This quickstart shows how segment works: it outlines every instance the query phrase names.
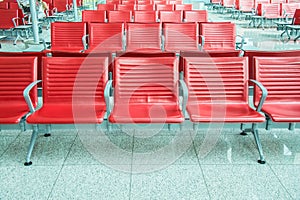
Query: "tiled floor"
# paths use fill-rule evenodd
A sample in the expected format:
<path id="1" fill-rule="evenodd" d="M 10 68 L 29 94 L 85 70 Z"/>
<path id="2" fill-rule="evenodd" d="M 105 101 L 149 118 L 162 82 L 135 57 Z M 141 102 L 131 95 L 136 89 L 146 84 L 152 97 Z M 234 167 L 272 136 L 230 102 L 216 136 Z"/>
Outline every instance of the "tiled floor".
<path id="1" fill-rule="evenodd" d="M 110 134 L 105 131 L 78 129 L 65 126 L 55 128 L 51 137 L 39 136 L 32 156 L 33 165 L 29 167 L 23 166 L 30 139 L 31 131 L 21 132 L 13 129 L 0 131 L 0 199 L 102 199 L 136 199 L 140 200 L 145 199 L 240 199 L 300 199 L 300 130 L 289 131 L 285 128 L 275 129 L 268 131 L 261 128 L 259 132 L 267 162 L 264 166 L 257 163 L 258 154 L 252 135 L 243 136 L 239 135 L 240 130 L 236 126 L 223 128 L 221 134 L 214 130 L 214 125 L 209 129 L 201 128 L 196 134 L 190 129 L 191 125 L 184 125 L 183 131 L 151 130 L 146 130 L 142 126 L 139 130 L 121 127 L 115 128 Z M 248 22 L 243 20 L 233 20 L 238 24 L 237 33 L 246 36 L 248 48 L 273 50 L 284 49 L 300 49 L 300 43 L 284 43 L 279 40 L 280 31 L 269 28 L 264 31 L 246 27 Z M 19 43 L 14 47 L 11 41 L 4 41 L 1 51 L 21 51 L 27 48 L 24 44 Z M 210 12 L 209 19 L 213 21 L 231 20 L 228 14 L 222 15 Z M 49 40 L 49 31 L 44 31 L 43 36 Z"/>

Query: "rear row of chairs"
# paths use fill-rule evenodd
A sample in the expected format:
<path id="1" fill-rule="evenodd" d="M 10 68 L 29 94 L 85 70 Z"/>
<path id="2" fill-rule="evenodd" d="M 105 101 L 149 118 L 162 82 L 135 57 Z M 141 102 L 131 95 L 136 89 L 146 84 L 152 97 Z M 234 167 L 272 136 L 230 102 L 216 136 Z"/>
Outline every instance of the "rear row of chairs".
<path id="1" fill-rule="evenodd" d="M 133 2 L 129 4 L 98 4 L 97 6 L 97 10 L 111 10 L 109 11 L 116 10 L 124 10 L 128 11 L 141 10 L 146 10 L 148 11 L 153 10 L 151 11 L 155 10 L 159 11 L 160 10 L 170 10 L 168 11 L 177 10 L 192 10 L 192 4 L 149 4 L 151 3 L 143 4 L 135 4 L 135 2 Z"/>
<path id="2" fill-rule="evenodd" d="M 177 22 L 207 22 L 208 17 L 207 16 L 207 11 L 203 10 L 185 11 L 128 11 L 116 11 L 94 10 L 83 10 L 82 13 L 82 21 L 85 22 L 141 22 L 145 23 L 150 22 Z"/>
<path id="3" fill-rule="evenodd" d="M 260 157 L 259 162 L 265 164 L 265 160 L 258 134 L 257 123 L 265 122 L 265 117 L 261 110 L 271 119 L 276 122 L 299 122 L 300 99 L 299 92 L 300 57 L 273 58 L 259 57 L 254 58 L 255 68 L 255 80 L 249 80 L 257 85 L 254 89 L 254 101 L 255 109 L 249 106 L 248 85 L 248 57 L 222 57 L 214 58 L 184 57 L 184 80 L 179 79 L 178 60 L 175 56 L 157 57 L 119 57 L 115 59 L 113 80 L 108 80 L 108 57 L 42 57 L 43 68 L 42 93 L 43 104 L 40 109 L 36 110 L 37 101 L 36 78 L 37 57 L 0 57 L 0 106 L 0 124 L 7 124 L 18 123 L 22 121 L 33 125 L 33 132 L 25 165 L 32 164 L 30 159 L 38 133 L 38 124 L 99 124 L 107 119 L 108 130 L 113 123 L 124 124 L 140 123 L 145 124 L 153 123 L 172 124 L 181 124 L 187 118 L 196 125 L 200 123 L 252 123 L 252 129 L 259 152 Z M 110 101 L 112 96 L 114 102 L 112 107 Z M 183 100 L 179 101 L 181 93 Z M 24 92 L 25 102 L 23 98 Z"/>
<path id="4" fill-rule="evenodd" d="M 84 51 L 88 52 L 145 50 L 146 49 L 178 52 L 184 50 L 199 50 L 199 44 L 203 50 L 236 50 L 236 35 L 235 24 L 225 22 L 193 23 L 125 23 L 91 23 L 75 22 L 71 23 L 57 22 L 51 24 L 51 51 L 68 51 L 79 52 Z"/>

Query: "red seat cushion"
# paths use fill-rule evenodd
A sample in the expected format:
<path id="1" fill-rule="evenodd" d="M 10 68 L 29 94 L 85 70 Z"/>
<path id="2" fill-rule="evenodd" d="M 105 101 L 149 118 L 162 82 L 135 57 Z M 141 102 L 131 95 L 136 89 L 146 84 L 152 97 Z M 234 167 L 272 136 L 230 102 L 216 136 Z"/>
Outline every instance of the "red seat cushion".
<path id="1" fill-rule="evenodd" d="M 174 104 L 169 104 L 165 103 L 161 104 L 151 104 L 147 103 L 133 104 L 130 103 L 129 105 L 122 105 L 118 104 L 118 105 L 114 107 L 113 111 L 108 120 L 113 123 L 180 123 L 184 121 L 184 118 L 180 110 L 178 105 Z"/>
<path id="2" fill-rule="evenodd" d="M 229 122 L 236 123 L 249 122 L 247 123 L 254 122 L 261 122 L 265 121 L 265 117 L 248 106 L 249 105 L 244 103 L 238 104 L 224 104 L 209 103 L 205 104 L 190 104 L 187 106 L 187 110 L 190 115 L 190 120 L 193 122 Z"/>
<path id="3" fill-rule="evenodd" d="M 272 104 L 268 103 L 269 104 L 264 104 L 263 107 L 262 111 L 269 115 L 274 122 L 300 122 L 300 117 L 299 113 L 300 109 L 300 103 L 276 103 Z"/>
<path id="4" fill-rule="evenodd" d="M 27 123 L 40 124 L 60 124 L 89 123 L 102 123 L 106 108 L 105 105 L 82 105 L 62 104 L 44 104 L 42 108 L 31 115 L 27 119 Z"/>
<path id="5" fill-rule="evenodd" d="M 29 111 L 28 106 L 25 104 L 21 104 L 21 103 L 19 104 L 9 105 L 1 104 L 0 107 L 0 124 L 15 124 L 19 123 L 21 118 L 26 115 Z"/>

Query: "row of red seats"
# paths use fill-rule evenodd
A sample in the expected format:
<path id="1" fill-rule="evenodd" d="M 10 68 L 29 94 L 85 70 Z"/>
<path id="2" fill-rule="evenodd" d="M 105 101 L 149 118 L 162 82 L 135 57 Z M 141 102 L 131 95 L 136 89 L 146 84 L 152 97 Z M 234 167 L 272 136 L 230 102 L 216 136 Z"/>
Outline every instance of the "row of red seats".
<path id="1" fill-rule="evenodd" d="M 300 9 L 300 2 L 298 3 L 291 3 L 285 4 L 287 3 L 274 4 L 276 3 L 270 4 L 258 4 L 257 9 L 257 15 L 266 17 L 267 18 L 287 18 L 285 17 L 291 18 L 297 9 Z"/>
<path id="2" fill-rule="evenodd" d="M 130 4 L 138 4 L 140 5 L 145 4 L 143 5 L 148 4 L 183 4 L 183 1 L 181 0 L 107 0 L 106 3 L 107 4 L 116 4 L 114 5 L 123 4 L 123 5 Z"/>
<path id="3" fill-rule="evenodd" d="M 80 52 L 84 50 L 87 52 L 115 51 L 147 50 L 148 49 L 160 51 L 160 50 L 178 52 L 182 50 L 199 50 L 199 44 L 201 44 L 201 49 L 208 50 L 236 50 L 236 33 L 235 24 L 227 22 L 187 23 L 116 23 L 95 23 L 73 22 L 56 22 L 51 24 L 51 51 L 59 51 Z"/>
<path id="4" fill-rule="evenodd" d="M 137 22 L 146 23 L 150 22 L 151 23 L 160 21 L 161 22 L 207 22 L 208 20 L 207 11 L 203 10 L 183 11 L 133 11 L 133 13 L 130 11 L 115 11 L 93 10 L 83 10 L 82 13 L 82 21 L 85 22 Z"/>
<path id="5" fill-rule="evenodd" d="M 294 73 L 300 70 L 300 57 L 273 58 L 259 57 L 254 57 L 255 69 L 255 80 L 254 100 L 255 110 L 249 106 L 248 82 L 248 59 L 244 57 L 220 57 L 216 58 L 202 57 L 184 57 L 184 80 L 179 80 L 178 61 L 175 56 L 157 57 L 128 57 L 124 56 L 114 59 L 114 76 L 112 80 L 108 80 L 108 58 L 104 57 L 63 57 L 46 57 L 42 58 L 43 68 L 43 104 L 40 110 L 35 110 L 37 102 L 36 77 L 37 57 L 0 57 L 1 62 L 0 69 L 1 77 L 0 91 L 1 111 L 0 124 L 17 123 L 26 119 L 27 123 L 33 124 L 33 132 L 25 165 L 31 165 L 30 159 L 38 132 L 37 124 L 85 124 L 89 123 L 98 124 L 103 122 L 106 112 L 108 125 L 112 123 L 148 123 L 181 124 L 185 119 L 185 109 L 187 110 L 190 120 L 194 123 L 253 123 L 252 128 L 260 156 L 259 163 L 265 163 L 261 145 L 258 135 L 257 123 L 265 122 L 265 116 L 260 112 L 262 111 L 275 122 L 299 122 L 299 73 Z M 183 95 L 183 101 L 181 107 L 179 100 L 180 89 Z M 112 95 L 114 99 L 114 105 L 111 109 L 109 100 Z M 23 81 L 18 81 L 21 76 Z M 28 111 L 30 115 L 26 118 Z M 23 98 L 23 92 L 26 102 Z"/>
<path id="6" fill-rule="evenodd" d="M 141 10 L 148 10 L 150 11 L 157 10 L 155 11 L 164 10 L 170 11 L 175 10 L 192 10 L 192 4 L 125 4 L 127 5 L 121 4 L 98 4 L 97 6 L 97 10 L 124 10 L 128 11 Z"/>

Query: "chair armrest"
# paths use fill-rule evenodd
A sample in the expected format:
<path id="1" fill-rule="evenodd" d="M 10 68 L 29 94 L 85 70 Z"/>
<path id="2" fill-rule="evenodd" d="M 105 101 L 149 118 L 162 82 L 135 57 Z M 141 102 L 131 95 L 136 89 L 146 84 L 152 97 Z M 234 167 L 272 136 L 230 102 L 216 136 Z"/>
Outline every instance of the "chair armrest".
<path id="1" fill-rule="evenodd" d="M 35 112 L 35 108 L 34 107 L 31 99 L 29 94 L 32 88 L 40 82 L 42 81 L 40 80 L 36 80 L 38 81 L 35 81 L 30 84 L 24 89 L 23 94 L 25 100 L 30 110 L 30 114 L 31 113 Z"/>
<path id="2" fill-rule="evenodd" d="M 201 41 L 201 45 L 202 49 L 203 49 L 205 42 L 205 37 L 202 35 L 200 35 Z"/>
<path id="3" fill-rule="evenodd" d="M 106 84 L 104 92 L 104 95 L 106 106 L 107 117 L 109 116 L 111 111 L 110 104 L 110 98 L 111 94 L 110 92 L 112 88 L 112 80 L 108 80 L 108 82 Z"/>
<path id="4" fill-rule="evenodd" d="M 161 34 L 161 50 L 164 51 L 165 51 L 165 36 Z"/>
<path id="5" fill-rule="evenodd" d="M 259 87 L 262 92 L 262 95 L 261 95 L 259 103 L 256 109 L 256 111 L 261 112 L 261 109 L 265 100 L 266 100 L 268 93 L 266 88 L 259 82 L 255 80 L 252 79 L 248 80 L 254 83 L 255 83 L 256 86 Z"/>
<path id="6" fill-rule="evenodd" d="M 19 17 L 15 17 L 11 19 L 13 20 L 12 21 L 14 25 L 14 27 L 17 27 L 17 20 L 21 19 Z"/>
<path id="7" fill-rule="evenodd" d="M 82 39 L 82 43 L 84 47 L 83 51 L 87 50 L 88 49 L 88 45 L 87 41 L 88 41 L 89 34 L 87 34 L 83 36 Z"/>
<path id="8" fill-rule="evenodd" d="M 127 47 L 126 41 L 128 40 L 126 40 L 127 34 L 126 29 L 124 32 L 124 35 L 122 35 L 122 47 L 123 51 L 125 51 Z"/>
<path id="9" fill-rule="evenodd" d="M 236 35 L 236 38 L 241 38 L 241 42 L 240 46 L 237 46 L 237 48 L 242 50 L 243 48 L 243 44 L 244 46 L 245 41 L 244 37 L 240 35 Z"/>
<path id="10" fill-rule="evenodd" d="M 180 88 L 182 91 L 183 98 L 182 105 L 182 110 L 183 116 L 185 116 L 185 112 L 188 98 L 188 89 L 186 84 L 184 80 L 179 80 Z"/>

